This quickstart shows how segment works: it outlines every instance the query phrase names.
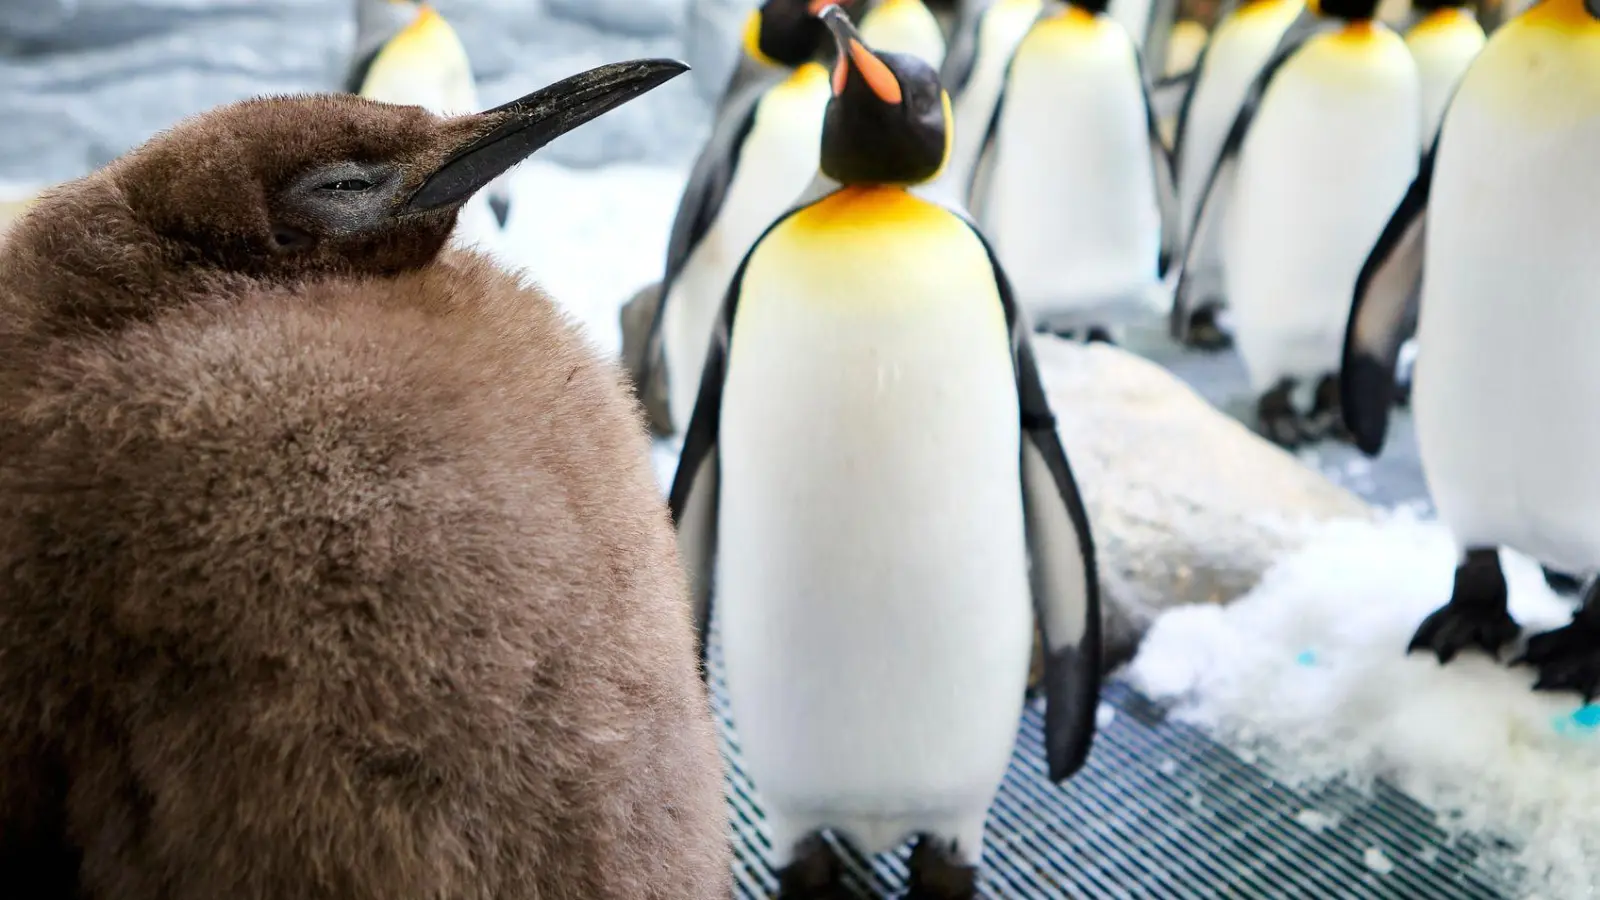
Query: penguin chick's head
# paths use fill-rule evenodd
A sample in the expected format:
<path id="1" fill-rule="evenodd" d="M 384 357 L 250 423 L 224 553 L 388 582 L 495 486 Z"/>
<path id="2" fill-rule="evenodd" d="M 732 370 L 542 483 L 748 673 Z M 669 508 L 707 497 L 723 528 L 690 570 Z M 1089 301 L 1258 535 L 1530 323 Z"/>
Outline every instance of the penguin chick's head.
<path id="1" fill-rule="evenodd" d="M 415 106 L 390 105 L 344 95 L 257 99 L 219 108 L 182 124 L 112 164 L 106 172 L 138 227 L 130 235 L 161 247 L 167 267 L 277 277 L 343 273 L 389 273 L 428 264 L 446 243 L 460 207 L 478 190 L 552 140 L 688 70 L 684 64 L 668 60 L 640 60 L 597 67 L 485 112 L 445 119 Z"/>
<path id="2" fill-rule="evenodd" d="M 832 77 L 833 94 L 825 112 L 820 159 L 823 174 L 844 185 L 863 184 L 917 184 L 933 179 L 941 172 L 948 157 L 953 130 L 949 100 L 930 64 L 909 54 L 875 52 L 863 40 L 846 13 L 836 5 L 826 8 L 821 17 L 833 35 L 837 51 Z"/>
<path id="3" fill-rule="evenodd" d="M 860 6 L 865 0 L 766 0 L 756 9 L 751 11 L 746 21 L 743 38 L 744 50 L 748 56 L 768 65 L 793 69 L 811 60 L 829 43 L 827 31 L 818 16 L 827 6 L 842 2 L 849 10 Z"/>

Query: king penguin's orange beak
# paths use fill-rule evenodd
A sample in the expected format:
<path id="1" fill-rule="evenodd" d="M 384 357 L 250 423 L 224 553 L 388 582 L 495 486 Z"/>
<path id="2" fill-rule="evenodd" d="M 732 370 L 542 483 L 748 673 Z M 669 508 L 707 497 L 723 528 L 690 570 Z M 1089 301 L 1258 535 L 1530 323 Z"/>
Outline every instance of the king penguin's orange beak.
<path id="1" fill-rule="evenodd" d="M 842 94 L 848 82 L 850 70 L 854 69 L 877 98 L 886 104 L 896 105 L 902 102 L 903 96 L 900 84 L 891 70 L 864 42 L 846 13 L 837 4 L 829 4 L 823 9 L 821 17 L 834 37 L 838 51 L 832 78 L 832 89 L 835 96 Z"/>

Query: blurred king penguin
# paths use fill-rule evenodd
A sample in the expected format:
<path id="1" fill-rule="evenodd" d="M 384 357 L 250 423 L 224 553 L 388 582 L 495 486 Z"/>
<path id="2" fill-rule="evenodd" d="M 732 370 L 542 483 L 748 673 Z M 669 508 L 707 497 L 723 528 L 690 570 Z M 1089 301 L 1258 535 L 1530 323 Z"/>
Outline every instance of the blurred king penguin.
<path id="1" fill-rule="evenodd" d="M 1436 143 L 1363 268 L 1350 318 L 1343 373 L 1344 414 L 1361 450 L 1376 455 L 1385 438 L 1396 359 L 1408 320 L 1418 316 L 1418 356 L 1412 405 L 1424 473 L 1441 521 L 1451 529 L 1461 553 L 1449 602 L 1422 622 L 1409 647 L 1447 661 L 1468 648 L 1496 655 L 1518 638 L 1498 550 L 1510 547 L 1554 569 L 1590 578 L 1581 609 L 1568 626 L 1529 638 L 1521 660 L 1538 668 L 1537 690 L 1575 691 L 1591 701 L 1600 689 L 1600 594 L 1593 576 L 1600 570 L 1600 427 L 1591 402 L 1600 394 L 1600 368 L 1590 358 L 1600 325 L 1600 257 L 1594 249 L 1600 186 L 1593 167 L 1600 137 L 1600 6 L 1583 0 L 1543 0 L 1493 33 L 1462 79 L 1444 117 Z"/>
<path id="2" fill-rule="evenodd" d="M 939 20 L 923 0 L 872 0 L 869 12 L 862 18 L 860 28 L 863 38 L 880 51 L 915 55 L 937 69 L 943 65 L 947 52 L 946 33 Z"/>
<path id="3" fill-rule="evenodd" d="M 1338 376 L 1350 295 L 1368 253 L 1417 171 L 1420 92 L 1416 66 L 1401 37 L 1372 18 L 1376 0 L 1323 0 L 1303 11 L 1252 83 L 1219 152 L 1200 200 L 1191 237 L 1222 226 L 1223 282 L 1234 321 L 1234 338 L 1257 398 L 1257 417 L 1261 433 L 1286 448 L 1343 435 Z M 1189 270 L 1199 252 L 1199 242 L 1191 240 L 1170 323 L 1181 338 L 1190 319 L 1185 303 Z"/>
<path id="4" fill-rule="evenodd" d="M 837 7 L 822 13 L 839 46 L 822 138 L 821 173 L 832 189 L 774 222 L 739 265 L 722 310 L 670 498 L 705 644 L 714 602 L 730 700 L 745 762 L 763 803 L 782 898 L 837 896 L 840 868 L 818 831 L 832 828 L 867 853 L 887 852 L 914 836 L 910 898 L 975 897 L 986 815 L 1010 761 L 1037 622 L 1046 643 L 1048 773 L 1060 781 L 1083 765 L 1093 736 L 1099 671 L 1099 619 L 1095 561 L 1089 527 L 1035 362 L 1025 315 L 981 234 L 970 221 L 907 190 L 936 176 L 949 157 L 952 115 L 933 68 L 915 56 L 874 51 Z"/>
<path id="5" fill-rule="evenodd" d="M 480 111 L 474 75 L 465 48 L 454 30 L 430 5 L 412 0 L 357 0 L 357 36 L 355 60 L 346 77 L 345 90 L 376 101 L 406 105 L 417 105 L 442 116 Z M 491 246 L 509 218 L 510 200 L 509 186 L 504 178 L 498 179 L 462 209 L 457 235 L 463 245 L 481 243 Z"/>
<path id="6" fill-rule="evenodd" d="M 1220 228 L 1197 234 L 1191 231 L 1212 169 L 1247 92 L 1289 26 L 1303 9 L 1304 0 L 1247 0 L 1219 21 L 1202 49 L 1181 105 L 1173 139 L 1173 155 L 1178 193 L 1178 240 L 1189 249 L 1183 289 L 1187 295 L 1177 299 L 1187 308 L 1184 341 L 1200 350 L 1221 350 L 1231 345 L 1231 336 L 1222 328 L 1221 313 L 1226 304 L 1223 292 Z M 1213 221 L 1224 221 L 1228 198 L 1219 195 L 1209 201 L 1214 204 Z"/>
<path id="7" fill-rule="evenodd" d="M 693 166 L 672 226 L 661 288 L 661 300 L 646 342 L 661 342 L 661 354 L 646 350 L 646 360 L 662 359 L 666 372 L 649 367 L 643 378 L 666 377 L 669 414 L 674 431 L 682 432 L 692 411 L 717 314 L 739 261 L 771 222 L 794 206 L 816 176 L 823 117 L 830 96 L 827 65 L 817 57 L 831 54 L 832 41 L 817 15 L 828 0 L 767 0 L 751 16 L 744 32 L 746 66 L 737 71 L 729 88 L 739 94 L 725 99 L 711 134 Z"/>
<path id="8" fill-rule="evenodd" d="M 1405 39 L 1418 68 L 1422 101 L 1420 109 L 1421 143 L 1420 152 L 1424 152 L 1431 146 L 1447 104 L 1468 66 L 1485 44 L 1486 35 L 1465 0 L 1411 0 L 1421 15 L 1406 32 Z"/>
<path id="9" fill-rule="evenodd" d="M 1054 331 L 1109 338 L 1112 328 L 1129 322 L 1160 318 L 1171 302 L 1160 280 L 1176 243 L 1176 203 L 1170 160 L 1162 140 L 1143 77 L 1139 53 L 1126 29 L 1106 13 L 1104 0 L 1085 0 L 1052 8 L 1036 21 L 1012 57 L 974 174 L 969 207 L 992 241 L 1024 308 L 1037 323 Z"/>
<path id="10" fill-rule="evenodd" d="M 185 121 L 90 175 L 47 192 L 0 244 L 0 878 L 6 896 L 62 900 L 398 900 L 402 898 L 726 900 L 732 887 L 723 782 L 711 712 L 697 671 L 686 585 L 640 423 L 614 366 L 598 357 L 549 297 L 449 240 L 460 208 L 495 177 L 555 138 L 685 71 L 675 61 L 642 60 L 599 67 L 487 112 L 450 118 L 342 94 L 247 100 Z"/>

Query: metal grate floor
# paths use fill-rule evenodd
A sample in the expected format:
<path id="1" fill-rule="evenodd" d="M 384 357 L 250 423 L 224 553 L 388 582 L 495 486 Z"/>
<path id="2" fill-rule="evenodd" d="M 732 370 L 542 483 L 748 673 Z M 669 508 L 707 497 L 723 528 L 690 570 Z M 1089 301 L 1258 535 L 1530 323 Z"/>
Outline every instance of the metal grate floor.
<path id="1" fill-rule="evenodd" d="M 1340 786 L 1300 794 L 1189 726 L 1165 721 L 1161 710 L 1125 685 L 1112 682 L 1102 696 L 1115 715 L 1103 725 L 1086 769 L 1061 788 L 1044 779 L 1041 705 L 1029 705 L 1019 731 L 1017 751 L 988 823 L 982 893 L 987 898 L 1145 898 L 1183 900 L 1294 898 L 1298 900 L 1503 900 L 1511 895 L 1476 859 L 1480 846 L 1469 839 L 1448 842 L 1428 809 L 1386 785 L 1370 796 Z M 741 898 L 771 897 L 777 881 L 765 862 L 768 845 L 759 804 L 741 761 L 721 682 L 721 657 L 713 636 L 710 664 L 724 755 L 729 765 L 729 798 L 736 852 L 736 894 Z M 891 897 L 903 890 L 908 848 L 871 862 L 833 841 L 860 897 Z"/>

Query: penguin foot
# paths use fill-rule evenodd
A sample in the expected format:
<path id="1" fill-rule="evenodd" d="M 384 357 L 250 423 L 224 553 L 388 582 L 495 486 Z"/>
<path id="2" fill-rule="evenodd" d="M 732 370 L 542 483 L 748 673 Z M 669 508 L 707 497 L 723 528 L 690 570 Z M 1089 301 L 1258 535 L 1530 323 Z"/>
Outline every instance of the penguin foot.
<path id="1" fill-rule="evenodd" d="M 1513 664 L 1534 666 L 1540 673 L 1533 690 L 1547 692 L 1577 692 L 1587 704 L 1600 694 L 1600 627 L 1584 619 L 1581 613 L 1570 625 L 1531 637 L 1523 653 Z"/>
<path id="2" fill-rule="evenodd" d="M 1088 328 L 1084 339 L 1085 343 L 1101 342 L 1113 346 L 1117 346 L 1117 343 L 1108 327 L 1096 325 Z"/>
<path id="3" fill-rule="evenodd" d="M 1306 421 L 1305 430 L 1312 440 L 1330 439 L 1353 443 L 1353 436 L 1346 425 L 1343 414 L 1339 383 L 1337 375 L 1325 375 L 1319 382 L 1315 394 L 1313 408 Z"/>
<path id="4" fill-rule="evenodd" d="M 1190 316 L 1187 334 L 1183 341 L 1185 346 L 1206 352 L 1219 352 L 1233 347 L 1233 338 L 1228 332 L 1222 329 L 1218 320 L 1221 307 L 1219 303 L 1212 301 L 1200 305 Z"/>
<path id="5" fill-rule="evenodd" d="M 1577 596 L 1581 590 L 1583 585 L 1582 580 L 1575 576 L 1541 565 L 1542 572 L 1547 585 L 1550 589 L 1559 595 L 1566 597 Z"/>
<path id="6" fill-rule="evenodd" d="M 1284 378 L 1274 387 L 1261 396 L 1258 402 L 1257 415 L 1260 433 L 1274 443 L 1286 449 L 1292 449 L 1314 440 L 1315 436 L 1308 430 L 1306 422 L 1294 408 L 1290 398 L 1295 385 L 1292 379 Z"/>
<path id="7" fill-rule="evenodd" d="M 845 886 L 842 879 L 843 864 L 819 834 L 814 834 L 801 842 L 796 848 L 793 861 L 778 872 L 777 900 L 854 900 L 854 896 Z"/>
<path id="8" fill-rule="evenodd" d="M 1495 548 L 1473 548 L 1468 551 L 1465 559 L 1456 569 L 1453 593 L 1448 604 L 1429 615 L 1419 627 L 1407 648 L 1407 654 L 1421 650 L 1432 650 L 1441 665 L 1449 662 L 1463 649 L 1475 647 L 1494 657 L 1520 634 L 1520 627 L 1510 615 L 1507 604 L 1507 587 Z"/>
<path id="9" fill-rule="evenodd" d="M 977 867 L 961 863 L 954 843 L 946 843 L 927 835 L 920 835 L 917 840 L 908 863 L 909 872 L 907 900 L 972 900 L 977 897 Z"/>

